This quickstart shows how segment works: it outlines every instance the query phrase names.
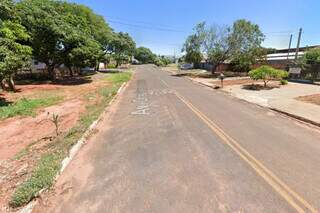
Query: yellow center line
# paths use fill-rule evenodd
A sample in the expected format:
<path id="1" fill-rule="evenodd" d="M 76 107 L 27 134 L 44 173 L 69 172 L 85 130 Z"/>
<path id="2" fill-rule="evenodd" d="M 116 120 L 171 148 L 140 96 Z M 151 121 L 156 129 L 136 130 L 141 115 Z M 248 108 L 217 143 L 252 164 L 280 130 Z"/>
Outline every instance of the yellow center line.
<path id="1" fill-rule="evenodd" d="M 207 124 L 208 127 L 220 137 L 225 144 L 226 144 L 242 158 L 246 162 L 278 193 L 295 209 L 300 213 L 307 212 L 304 210 L 308 210 L 315 213 L 319 212 L 304 199 L 293 190 L 268 169 L 260 162 L 231 137 L 226 133 L 222 129 L 199 110 L 188 101 L 175 91 L 175 95 L 196 114 L 203 122 Z M 298 204 L 300 201 L 300 205 Z"/>

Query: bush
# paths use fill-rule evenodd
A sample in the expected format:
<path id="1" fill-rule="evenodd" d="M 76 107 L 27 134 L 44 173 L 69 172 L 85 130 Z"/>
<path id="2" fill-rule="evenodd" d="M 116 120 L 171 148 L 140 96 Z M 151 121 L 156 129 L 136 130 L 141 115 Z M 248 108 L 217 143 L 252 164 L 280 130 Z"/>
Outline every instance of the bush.
<path id="1" fill-rule="evenodd" d="M 281 80 L 284 78 L 288 77 L 288 72 L 287 72 L 283 70 L 276 69 L 270 66 L 265 65 L 253 70 L 252 70 L 248 73 L 251 79 L 252 78 L 254 80 L 263 80 L 264 84 L 264 87 L 266 87 L 268 82 L 271 80 Z"/>
<path id="2" fill-rule="evenodd" d="M 107 67 L 109 69 L 113 69 L 117 68 L 116 64 L 108 64 Z"/>
<path id="3" fill-rule="evenodd" d="M 280 81 L 281 85 L 287 85 L 288 83 L 288 81 L 283 79 Z"/>

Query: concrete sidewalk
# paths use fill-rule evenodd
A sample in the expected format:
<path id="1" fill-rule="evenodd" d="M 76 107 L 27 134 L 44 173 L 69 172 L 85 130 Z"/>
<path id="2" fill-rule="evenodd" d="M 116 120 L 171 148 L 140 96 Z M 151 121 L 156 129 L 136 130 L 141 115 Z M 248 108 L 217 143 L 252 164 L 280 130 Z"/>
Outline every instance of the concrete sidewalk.
<path id="1" fill-rule="evenodd" d="M 225 86 L 222 90 L 227 92 L 233 96 L 238 98 L 261 106 L 270 108 L 284 113 L 305 121 L 312 123 L 316 125 L 320 125 L 320 106 L 315 104 L 307 103 L 302 101 L 296 100 L 297 97 L 311 95 L 316 94 L 320 94 L 320 86 L 307 84 L 295 83 L 290 83 L 287 85 L 283 86 L 269 90 L 252 90 L 244 89 L 243 85 L 239 85 Z M 191 79 L 196 82 L 210 87 L 214 87 L 221 84 L 216 80 L 212 79 L 198 78 Z"/>

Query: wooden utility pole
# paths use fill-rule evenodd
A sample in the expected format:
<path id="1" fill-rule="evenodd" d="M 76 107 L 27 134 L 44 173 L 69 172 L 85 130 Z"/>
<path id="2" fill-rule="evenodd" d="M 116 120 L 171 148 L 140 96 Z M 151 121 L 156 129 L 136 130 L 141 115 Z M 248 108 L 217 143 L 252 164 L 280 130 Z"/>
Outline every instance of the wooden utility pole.
<path id="1" fill-rule="evenodd" d="M 302 31 L 302 28 L 300 28 L 299 31 L 298 39 L 297 44 L 296 52 L 295 56 L 295 60 L 299 59 L 298 58 L 298 56 L 300 45 Z"/>

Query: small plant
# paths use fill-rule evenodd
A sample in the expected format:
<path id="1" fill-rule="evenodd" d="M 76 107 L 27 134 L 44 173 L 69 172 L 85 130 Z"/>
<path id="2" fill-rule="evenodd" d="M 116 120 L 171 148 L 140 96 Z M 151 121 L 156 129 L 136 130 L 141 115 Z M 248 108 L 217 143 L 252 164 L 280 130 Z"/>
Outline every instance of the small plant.
<path id="1" fill-rule="evenodd" d="M 288 83 L 288 81 L 284 79 L 283 78 L 280 82 L 281 85 L 287 85 Z"/>
<path id="2" fill-rule="evenodd" d="M 264 83 L 264 87 L 266 87 L 268 82 L 272 80 L 281 80 L 284 78 L 288 77 L 288 72 L 284 71 L 285 70 L 276 69 L 270 66 L 265 65 L 253 70 L 252 70 L 248 73 L 251 79 L 252 78 L 254 80 L 262 80 Z"/>
<path id="3" fill-rule="evenodd" d="M 57 136 L 59 135 L 59 119 L 60 121 L 59 116 L 58 114 L 54 114 L 53 112 L 52 117 L 50 120 L 55 126 L 56 137 Z"/>

